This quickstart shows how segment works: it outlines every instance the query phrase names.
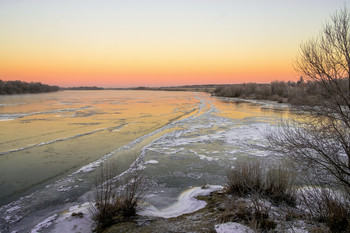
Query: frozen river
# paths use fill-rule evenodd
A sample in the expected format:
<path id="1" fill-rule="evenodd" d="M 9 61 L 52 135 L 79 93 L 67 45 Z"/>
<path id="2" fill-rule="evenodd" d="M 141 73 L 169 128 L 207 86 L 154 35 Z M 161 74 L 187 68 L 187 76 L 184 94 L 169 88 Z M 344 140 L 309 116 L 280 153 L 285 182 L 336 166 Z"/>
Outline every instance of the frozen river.
<path id="1" fill-rule="evenodd" d="M 32 95 L 0 96 L 0 232 L 27 232 L 39 230 L 43 232 L 55 232 L 66 210 L 83 204 L 91 200 L 91 181 L 100 165 L 112 161 L 117 161 L 120 174 L 130 170 L 130 166 L 142 168 L 144 174 L 153 187 L 147 201 L 154 209 L 161 210 L 178 201 L 179 196 L 193 187 L 207 185 L 224 185 L 226 172 L 238 161 L 257 156 L 267 162 L 275 160 L 276 156 L 262 149 L 266 144 L 264 134 L 273 130 L 279 120 L 284 117 L 288 117 L 288 107 L 271 103 L 239 102 L 230 99 L 211 97 L 207 94 L 190 92 L 132 91 L 111 91 L 64 91 L 55 93 Z"/>

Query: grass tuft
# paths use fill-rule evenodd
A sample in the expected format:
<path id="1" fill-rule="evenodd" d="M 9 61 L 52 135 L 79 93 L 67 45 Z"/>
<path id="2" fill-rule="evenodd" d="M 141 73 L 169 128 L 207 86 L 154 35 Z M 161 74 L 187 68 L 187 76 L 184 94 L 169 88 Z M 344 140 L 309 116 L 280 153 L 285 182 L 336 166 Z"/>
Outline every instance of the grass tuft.
<path id="1" fill-rule="evenodd" d="M 106 165 L 100 169 L 98 176 L 96 178 L 94 190 L 94 198 L 95 200 L 94 205 L 89 206 L 92 218 L 96 225 L 95 232 L 101 232 L 106 228 L 116 223 L 127 221 L 132 217 L 136 215 L 136 211 L 139 205 L 140 200 L 144 197 L 147 191 L 143 186 L 143 180 L 141 176 L 141 171 L 137 169 L 121 178 L 117 178 L 117 169 L 115 165 Z"/>
<path id="2" fill-rule="evenodd" d="M 227 193 L 242 196 L 254 194 L 258 194 L 268 198 L 276 204 L 285 203 L 291 206 L 295 206 L 296 202 L 296 198 L 294 186 L 295 179 L 295 175 L 288 169 L 281 166 L 274 168 L 270 169 L 264 174 L 261 166 L 259 162 L 255 161 L 248 161 L 242 162 L 236 164 L 235 168 L 230 171 L 227 175 L 228 180 L 226 189 Z"/>

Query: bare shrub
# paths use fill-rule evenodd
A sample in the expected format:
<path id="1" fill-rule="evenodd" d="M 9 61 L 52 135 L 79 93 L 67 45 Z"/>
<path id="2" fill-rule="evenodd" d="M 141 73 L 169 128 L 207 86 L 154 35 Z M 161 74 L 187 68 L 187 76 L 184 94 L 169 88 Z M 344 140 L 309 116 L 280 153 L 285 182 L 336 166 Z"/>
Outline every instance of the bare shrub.
<path id="1" fill-rule="evenodd" d="M 276 228 L 277 224 L 273 220 L 269 218 L 269 208 L 263 205 L 263 204 L 259 199 L 258 195 L 252 194 L 249 200 L 243 199 L 239 199 L 236 197 L 229 197 L 225 204 L 225 210 L 218 218 L 218 222 L 222 223 L 225 222 L 241 222 L 250 227 L 259 231 L 265 232 Z"/>
<path id="2" fill-rule="evenodd" d="M 275 204 L 279 204 L 283 202 L 291 206 L 295 206 L 296 202 L 296 192 L 294 187 L 296 176 L 291 170 L 281 166 L 277 168 L 273 168 L 268 170 L 266 177 L 264 188 L 265 195 L 275 202 Z"/>
<path id="3" fill-rule="evenodd" d="M 248 224 L 253 228 L 263 232 L 266 232 L 276 228 L 277 224 L 271 219 L 269 217 L 270 208 L 266 207 L 260 199 L 258 195 L 252 195 L 250 199 L 252 203 L 252 218 Z"/>
<path id="4" fill-rule="evenodd" d="M 263 185 L 261 166 L 259 162 L 255 161 L 248 161 L 246 162 L 241 162 L 236 164 L 234 169 L 231 170 L 227 175 L 228 181 L 227 188 L 227 192 L 233 194 L 241 195 L 245 195 L 253 193 L 259 193 L 262 191 Z"/>
<path id="5" fill-rule="evenodd" d="M 288 95 L 287 84 L 285 82 L 281 81 L 274 81 L 270 83 L 271 87 L 271 93 L 272 95 L 276 95 L 282 97 L 287 97 Z"/>
<path id="6" fill-rule="evenodd" d="M 268 99 L 271 95 L 271 86 L 269 85 L 261 85 L 257 90 L 257 98 L 260 99 Z"/>
<path id="7" fill-rule="evenodd" d="M 344 197 L 339 193 L 330 189 L 322 188 L 309 188 L 301 192 L 301 196 L 302 202 L 307 208 L 310 213 L 311 217 L 317 221 L 326 223 L 329 228 L 331 232 L 350 232 L 350 205 Z"/>
<path id="8" fill-rule="evenodd" d="M 252 211 L 250 207 L 245 200 L 241 200 L 236 198 L 237 197 L 229 197 L 225 202 L 225 210 L 220 214 L 218 218 L 218 222 L 222 223 L 229 222 L 240 221 L 247 222 L 251 221 L 252 217 Z"/>
<path id="9" fill-rule="evenodd" d="M 296 194 L 294 186 L 295 182 L 296 176 L 291 170 L 280 166 L 277 168 L 270 169 L 264 174 L 261 166 L 258 161 L 247 161 L 243 162 L 237 163 L 235 167 L 227 174 L 228 183 L 227 184 L 227 193 L 233 194 L 241 196 L 254 194 L 258 194 L 261 196 L 267 197 L 272 200 L 276 204 L 285 203 L 294 207 L 296 203 Z"/>
<path id="10" fill-rule="evenodd" d="M 101 167 L 95 179 L 93 190 L 94 196 L 94 204 L 90 206 L 90 210 L 92 218 L 96 225 L 96 231 L 99 232 L 105 228 L 115 223 L 122 222 L 135 215 L 140 201 L 146 194 L 148 191 L 143 185 L 144 181 L 141 175 L 141 171 L 136 169 L 120 178 L 118 176 L 118 170 L 116 164 L 108 165 L 108 164 Z"/>

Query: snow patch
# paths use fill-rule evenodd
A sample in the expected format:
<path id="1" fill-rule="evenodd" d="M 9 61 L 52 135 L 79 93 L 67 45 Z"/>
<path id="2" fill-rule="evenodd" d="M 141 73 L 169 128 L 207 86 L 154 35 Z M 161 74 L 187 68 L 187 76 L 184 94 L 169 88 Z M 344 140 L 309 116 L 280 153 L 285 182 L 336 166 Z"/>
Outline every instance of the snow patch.
<path id="1" fill-rule="evenodd" d="M 6 222 L 12 224 L 10 223 L 15 223 L 22 219 L 23 218 L 22 216 L 14 215 L 12 216 L 8 216 L 4 217 L 4 219 Z"/>
<path id="2" fill-rule="evenodd" d="M 219 224 L 215 225 L 215 229 L 217 233 L 254 233 L 254 231 L 248 227 L 238 223 L 232 222 L 226 222 L 228 223 Z"/>
<path id="3" fill-rule="evenodd" d="M 59 192 L 66 192 L 70 190 L 71 188 L 72 187 L 68 187 L 64 185 L 60 186 L 57 190 Z"/>
<path id="4" fill-rule="evenodd" d="M 197 196 L 203 196 L 208 195 L 213 192 L 219 190 L 223 189 L 223 186 L 215 185 L 211 185 L 206 188 L 196 187 L 187 190 L 180 195 L 177 202 L 176 202 L 170 206 L 160 210 L 153 206 L 149 206 L 142 210 L 138 214 L 145 216 L 153 216 L 167 218 L 177 217 L 181 215 L 194 212 L 205 207 L 207 203 L 203 201 L 196 199 Z"/>
<path id="5" fill-rule="evenodd" d="M 295 227 L 291 228 L 293 229 L 288 229 L 288 232 L 291 233 L 308 233 L 308 230 Z"/>
<path id="6" fill-rule="evenodd" d="M 214 161 L 216 161 L 220 158 L 214 158 L 203 155 L 198 155 L 201 160 Z"/>
<path id="7" fill-rule="evenodd" d="M 146 164 L 157 164 L 160 162 L 156 160 L 149 160 L 144 163 Z"/>
<path id="8" fill-rule="evenodd" d="M 21 209 L 21 206 L 19 205 L 12 207 L 6 210 L 7 213 L 12 213 L 14 211 Z"/>
<path id="9" fill-rule="evenodd" d="M 87 202 L 83 203 L 85 204 L 80 205 L 76 205 L 69 208 L 69 211 L 65 212 L 58 217 L 53 224 L 53 229 L 49 232 L 53 233 L 72 232 L 81 232 L 88 233 L 92 232 L 93 228 L 93 224 L 89 210 L 91 203 Z M 82 213 L 79 215 L 72 216 L 73 213 Z"/>
<path id="10" fill-rule="evenodd" d="M 41 231 L 45 228 L 49 227 L 56 218 L 57 216 L 57 214 L 54 215 L 47 218 L 43 221 L 36 225 L 31 231 L 31 233 L 36 233 Z"/>
<path id="11" fill-rule="evenodd" d="M 188 172 L 187 177 L 197 180 L 200 179 L 203 175 L 204 174 L 198 173 L 189 173 Z"/>

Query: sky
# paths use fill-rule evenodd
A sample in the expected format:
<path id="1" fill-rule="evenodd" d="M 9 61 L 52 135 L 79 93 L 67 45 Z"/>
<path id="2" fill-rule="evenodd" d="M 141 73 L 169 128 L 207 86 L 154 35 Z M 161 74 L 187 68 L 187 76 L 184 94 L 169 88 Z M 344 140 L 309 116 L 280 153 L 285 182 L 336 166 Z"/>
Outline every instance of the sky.
<path id="1" fill-rule="evenodd" d="M 275 80 L 294 81 L 300 78 L 293 68 L 293 63 L 298 53 L 300 44 L 319 34 L 322 27 L 336 11 L 345 5 L 345 0 L 184 0 L 0 0 L 0 80 L 12 80 L 33 81 L 62 86 L 92 86 L 115 87 L 156 86 L 171 86 L 197 84 L 224 84 L 250 82 L 267 83 Z"/>

